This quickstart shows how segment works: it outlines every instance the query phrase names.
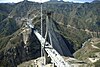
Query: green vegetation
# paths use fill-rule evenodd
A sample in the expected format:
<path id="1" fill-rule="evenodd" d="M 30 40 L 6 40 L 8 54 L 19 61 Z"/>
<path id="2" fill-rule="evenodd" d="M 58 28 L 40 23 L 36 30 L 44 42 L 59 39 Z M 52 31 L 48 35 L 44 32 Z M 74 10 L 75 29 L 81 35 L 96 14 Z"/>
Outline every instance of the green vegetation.
<path id="1" fill-rule="evenodd" d="M 94 46 L 96 46 L 100 48 L 100 43 L 99 43 Z"/>
<path id="2" fill-rule="evenodd" d="M 97 40 L 100 38 L 95 39 L 97 38 L 95 38 L 91 39 L 89 42 L 88 40 L 84 47 L 80 49 L 74 53 L 75 58 L 82 60 L 88 63 L 89 63 L 89 67 L 99 67 L 100 65 L 100 60 L 94 63 L 92 62 L 90 62 L 89 58 L 99 58 L 99 54 L 96 54 L 100 52 L 100 49 L 95 48 L 91 45 L 95 44 L 94 46 L 98 45 L 100 43 L 96 44 L 95 43 L 96 43 L 100 41 L 100 40 Z M 90 42 L 93 41 L 93 43 Z"/>
<path id="3" fill-rule="evenodd" d="M 0 34 L 5 36 L 10 35 L 16 31 L 17 29 L 18 31 L 18 27 L 16 23 L 15 19 L 11 18 L 9 18 L 7 19 L 1 23 L 0 28 L 1 28 L 0 31 L 1 33 Z"/>
<path id="4" fill-rule="evenodd" d="M 96 57 L 95 53 L 100 51 L 99 49 L 93 49 L 89 43 L 88 46 L 86 48 L 80 49 L 82 46 L 82 42 L 83 43 L 93 36 L 94 37 L 100 37 L 100 34 L 97 33 L 100 32 L 100 2 L 96 3 L 71 3 L 67 2 L 65 3 L 61 3 L 59 2 L 55 3 L 45 2 L 47 3 L 43 3 L 43 22 L 45 26 L 46 11 L 53 11 L 52 16 L 51 16 L 56 24 L 57 29 L 58 33 L 62 35 L 65 39 L 69 41 L 73 46 L 72 48 L 76 51 L 76 50 L 81 49 L 80 50 L 76 52 L 75 56 L 76 58 L 84 60 L 85 59 L 88 57 Z M 22 47 L 23 45 L 24 47 L 23 41 L 19 39 L 22 38 L 20 34 L 20 36 L 15 36 L 17 35 L 22 31 L 20 30 L 19 30 L 24 24 L 25 23 L 21 22 L 21 18 L 26 17 L 34 17 L 34 13 L 35 15 L 39 15 L 33 20 L 33 24 L 35 24 L 37 29 L 38 29 L 40 33 L 40 5 L 39 3 L 35 3 L 31 2 L 27 1 L 29 2 L 22 2 L 14 4 L 0 4 L 0 60 L 2 55 L 3 56 L 5 57 L 2 60 L 2 62 L 0 65 L 3 65 L 4 67 L 4 64 L 1 64 L 3 63 L 5 63 L 9 64 L 6 59 L 10 57 L 1 54 L 2 51 L 4 51 L 4 54 L 7 54 L 7 49 L 10 50 L 14 50 L 18 51 L 18 55 L 16 56 L 17 60 L 16 62 L 23 62 L 18 59 L 24 59 L 27 57 L 23 57 L 22 53 L 23 54 L 25 54 L 25 52 Z M 36 40 L 34 36 L 33 38 L 32 35 L 29 37 L 31 38 L 27 45 L 32 47 L 29 47 L 29 52 L 31 52 L 33 53 L 29 53 L 29 54 L 28 58 L 31 59 L 30 57 L 36 56 L 33 54 L 38 53 L 38 52 L 40 48 L 40 45 L 36 45 L 39 44 L 38 40 Z M 95 46 L 100 47 L 100 43 L 99 43 Z M 13 16 L 12 18 L 8 18 L 8 16 Z M 17 49 L 12 49 L 13 47 L 17 47 Z M 98 62 L 94 64 L 98 65 L 100 63 Z M 15 32 L 19 32 L 19 33 L 15 33 Z M 88 30 L 88 32 L 85 31 Z M 70 25 L 69 27 L 67 26 Z M 18 49 L 19 47 L 19 51 Z M 24 52 L 21 52 L 22 51 Z M 19 57 L 21 58 L 18 58 Z"/>
<path id="5" fill-rule="evenodd" d="M 8 16 L 6 14 L 0 13 L 0 22 Z"/>
<path id="6" fill-rule="evenodd" d="M 10 4 L 0 3 L 0 22 L 6 18 L 7 18 L 9 14 L 15 5 L 14 4 L 12 5 Z"/>
<path id="7" fill-rule="evenodd" d="M 100 67 L 100 60 L 98 60 L 98 61 L 94 63 L 95 67 Z"/>
<path id="8" fill-rule="evenodd" d="M 7 36 L 9 37 L 5 37 L 1 39 L 0 40 L 0 50 L 1 50 L 6 46 L 8 42 L 11 37 Z"/>

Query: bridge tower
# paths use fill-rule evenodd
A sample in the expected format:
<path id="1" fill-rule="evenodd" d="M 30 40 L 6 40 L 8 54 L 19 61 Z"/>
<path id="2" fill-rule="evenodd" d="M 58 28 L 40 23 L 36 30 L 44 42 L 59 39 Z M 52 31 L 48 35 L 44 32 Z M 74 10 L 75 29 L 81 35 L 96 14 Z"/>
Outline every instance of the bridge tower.
<path id="1" fill-rule="evenodd" d="M 52 45 L 52 41 L 50 35 L 51 35 L 49 31 L 49 27 L 50 19 L 49 19 L 51 16 L 51 12 L 47 12 L 46 21 L 46 28 L 45 39 L 45 43 L 47 41 L 47 37 L 50 41 L 51 46 Z M 48 53 L 47 55 L 46 51 L 43 51 L 46 53 L 44 53 L 45 61 L 46 64 L 50 62 L 51 60 L 49 56 L 48 58 Z M 44 46 L 44 50 L 45 50 L 45 47 L 46 43 Z"/>
<path id="2" fill-rule="evenodd" d="M 41 39 L 41 57 L 45 57 L 43 59 L 42 65 L 45 66 L 47 62 L 46 61 L 47 53 L 45 51 L 45 46 L 46 38 L 44 43 L 43 41 L 42 43 L 42 37 Z M 43 5 L 42 0 L 41 1 L 41 35 L 43 38 L 43 20 L 42 22 L 43 18 L 42 15 L 43 17 L 43 15 L 42 11 L 43 13 L 43 8 L 42 3 Z"/>

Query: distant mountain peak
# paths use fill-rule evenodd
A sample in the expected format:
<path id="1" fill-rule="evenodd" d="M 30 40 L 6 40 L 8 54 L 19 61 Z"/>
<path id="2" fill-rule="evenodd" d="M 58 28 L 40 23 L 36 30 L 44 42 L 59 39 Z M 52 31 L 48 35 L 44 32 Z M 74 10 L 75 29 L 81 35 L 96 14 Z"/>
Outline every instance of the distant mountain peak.
<path id="1" fill-rule="evenodd" d="M 93 0 L 96 1 L 100 1 L 100 0 Z"/>
<path id="2" fill-rule="evenodd" d="M 27 1 L 29 0 L 25 0 L 23 1 Z"/>
<path id="3" fill-rule="evenodd" d="M 29 0 L 24 0 L 25 2 Z"/>
<path id="4" fill-rule="evenodd" d="M 95 0 L 92 2 L 100 2 L 100 0 Z"/>

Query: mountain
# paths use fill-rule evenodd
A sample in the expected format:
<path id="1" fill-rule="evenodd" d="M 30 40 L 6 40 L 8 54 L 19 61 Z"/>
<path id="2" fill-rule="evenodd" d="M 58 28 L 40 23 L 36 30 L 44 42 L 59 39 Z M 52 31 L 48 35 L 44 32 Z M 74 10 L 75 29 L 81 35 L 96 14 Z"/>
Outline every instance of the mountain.
<path id="1" fill-rule="evenodd" d="M 84 43 L 84 46 L 80 49 L 74 53 L 74 56 L 78 59 L 82 60 L 88 63 L 89 63 L 92 67 L 94 63 L 95 67 L 99 67 L 100 65 L 100 38 L 92 38 L 90 39 Z"/>
<path id="2" fill-rule="evenodd" d="M 0 4 L 0 65 L 4 67 L 15 67 L 19 64 L 25 61 L 31 60 L 40 57 L 40 43 L 36 37 L 32 32 L 26 30 L 25 24 L 27 18 L 33 18 L 33 23 L 31 24 L 34 24 L 36 29 L 40 32 L 40 6 L 41 4 L 39 3 L 27 1 L 23 1 L 18 3 L 12 4 Z M 57 34 L 54 35 L 55 37 L 62 38 L 66 45 L 62 46 L 63 45 L 59 45 L 65 48 L 68 44 L 68 48 L 72 55 L 74 52 L 74 56 L 77 58 L 78 51 L 77 53 L 77 51 L 78 49 L 80 54 L 80 52 L 85 50 L 86 49 L 79 50 L 82 47 L 82 44 L 89 39 L 94 38 L 100 38 L 100 2 L 86 3 L 79 3 L 61 2 L 54 2 L 56 3 L 51 2 L 47 2 L 43 3 L 43 24 L 45 27 L 46 17 L 46 13 L 50 11 L 52 13 L 51 17 L 54 24 L 55 23 L 56 28 L 55 31 Z M 44 26 L 43 31 L 45 34 L 45 28 Z M 88 47 L 86 44 L 86 48 Z M 81 55 L 78 56 L 79 57 L 81 57 Z M 92 49 L 88 50 L 91 51 Z M 78 59 L 82 59 L 80 58 L 78 58 Z M 84 58 L 83 55 L 82 57 Z M 59 33 L 59 37 L 58 35 Z M 88 57 L 87 55 L 86 57 Z M 28 34 L 25 34 L 26 33 Z M 88 52 L 87 53 L 88 55 Z"/>
<path id="3" fill-rule="evenodd" d="M 100 9 L 99 11 L 99 5 L 100 7 L 99 3 L 82 3 L 84 4 L 76 3 L 61 3 L 57 2 L 59 3 L 55 3 L 51 4 L 53 3 L 48 3 L 48 5 L 46 9 L 44 8 L 43 9 L 47 10 L 48 7 L 49 9 L 49 11 L 53 11 L 54 12 L 53 14 L 53 18 L 57 23 L 58 25 L 57 26 L 61 34 L 67 38 L 68 39 L 72 41 L 73 41 L 74 44 L 76 44 L 75 49 L 76 51 L 78 47 L 79 48 L 80 48 L 83 41 L 84 42 L 86 40 L 88 40 L 88 38 L 95 37 L 100 37 L 98 34 L 99 34 L 100 28 L 99 28 L 98 24 L 100 20 L 99 13 Z M 45 8 L 46 3 L 45 2 L 44 6 Z M 97 32 L 99 33 L 96 33 Z"/>
<path id="4" fill-rule="evenodd" d="M 100 2 L 100 0 L 95 0 L 92 2 Z"/>
<path id="5" fill-rule="evenodd" d="M 6 18 L 7 18 L 7 17 L 15 5 L 13 4 L 14 5 L 6 3 L 1 3 L 0 6 L 0 22 Z"/>

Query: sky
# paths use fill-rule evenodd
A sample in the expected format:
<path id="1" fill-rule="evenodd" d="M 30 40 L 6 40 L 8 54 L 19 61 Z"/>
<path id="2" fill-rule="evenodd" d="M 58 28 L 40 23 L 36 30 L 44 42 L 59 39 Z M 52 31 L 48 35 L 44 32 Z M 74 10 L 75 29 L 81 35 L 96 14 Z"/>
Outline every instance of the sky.
<path id="1" fill-rule="evenodd" d="M 92 2 L 94 0 L 63 0 L 63 1 L 67 2 L 65 1 L 74 2 L 78 2 L 82 3 L 87 2 Z M 0 3 L 12 3 L 12 2 L 16 3 L 24 0 L 0 0 Z M 37 2 L 41 2 L 41 0 L 27 0 L 30 1 Z M 42 2 L 45 2 L 50 0 L 42 0 Z"/>

